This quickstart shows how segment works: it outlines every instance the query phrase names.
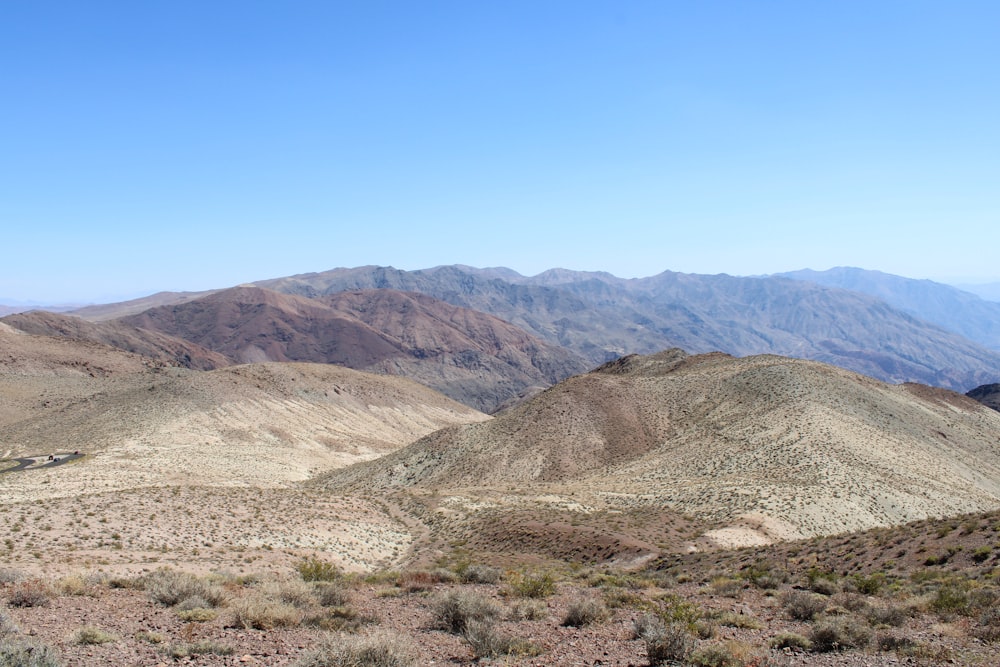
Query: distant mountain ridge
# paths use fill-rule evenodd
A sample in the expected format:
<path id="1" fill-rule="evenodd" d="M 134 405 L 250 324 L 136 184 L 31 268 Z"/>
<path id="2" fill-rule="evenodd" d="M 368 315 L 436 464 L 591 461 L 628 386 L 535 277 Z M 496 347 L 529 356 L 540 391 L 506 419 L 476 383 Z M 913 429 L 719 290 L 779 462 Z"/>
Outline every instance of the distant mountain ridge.
<path id="1" fill-rule="evenodd" d="M 989 301 L 969 292 L 947 285 L 927 280 L 916 280 L 875 271 L 849 267 L 838 267 L 824 271 L 802 270 L 775 275 L 872 295 L 903 311 L 952 331 L 993 350 L 1000 350 L 1000 303 Z"/>
<path id="2" fill-rule="evenodd" d="M 367 266 L 300 275 L 254 283 L 280 292 L 315 297 L 349 290 L 386 288 L 424 293 L 452 304 L 493 314 L 549 342 L 566 347 L 596 365 L 628 353 L 646 354 L 674 346 L 693 352 L 723 351 L 738 356 L 768 353 L 812 359 L 830 363 L 891 382 L 913 381 L 962 391 L 1000 379 L 1000 353 L 976 344 L 956 333 L 902 311 L 873 296 L 781 277 L 742 278 L 722 274 L 713 276 L 667 272 L 643 279 L 623 279 L 604 273 L 554 269 L 530 278 L 506 269 L 476 269 L 460 266 L 444 266 L 412 272 L 388 267 Z"/>

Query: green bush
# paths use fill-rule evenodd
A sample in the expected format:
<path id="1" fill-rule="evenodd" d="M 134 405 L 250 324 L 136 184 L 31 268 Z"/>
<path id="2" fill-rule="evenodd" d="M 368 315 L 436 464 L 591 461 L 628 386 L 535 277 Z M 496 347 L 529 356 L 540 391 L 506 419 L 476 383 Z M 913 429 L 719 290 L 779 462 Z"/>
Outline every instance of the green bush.
<path id="1" fill-rule="evenodd" d="M 304 559 L 297 564 L 296 569 L 303 580 L 307 582 L 328 581 L 335 581 L 343 577 L 342 573 L 338 567 L 331 563 L 314 557 Z"/>
<path id="2" fill-rule="evenodd" d="M 107 643 L 112 643 L 118 641 L 117 637 L 98 628 L 91 626 L 87 626 L 77 630 L 73 637 L 73 642 L 77 644 L 86 645 L 97 645 Z"/>
<path id="3" fill-rule="evenodd" d="M 532 598 L 542 598 L 550 596 L 555 592 L 555 578 L 549 573 L 524 573 L 518 572 L 508 577 L 505 593 L 513 597 Z"/>

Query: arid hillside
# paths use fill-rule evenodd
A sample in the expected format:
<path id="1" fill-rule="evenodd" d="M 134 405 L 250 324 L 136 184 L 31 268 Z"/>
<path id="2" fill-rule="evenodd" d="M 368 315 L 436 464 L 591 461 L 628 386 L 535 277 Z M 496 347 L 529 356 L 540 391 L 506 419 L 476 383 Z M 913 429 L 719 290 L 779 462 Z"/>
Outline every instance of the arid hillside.
<path id="1" fill-rule="evenodd" d="M 100 343 L 167 363 L 200 370 L 210 370 L 234 363 L 224 355 L 183 339 L 113 321 L 101 322 L 90 322 L 79 317 L 39 311 L 6 316 L 2 319 L 3 323 L 31 334 L 43 336 L 56 336 L 85 341 Z"/>
<path id="2" fill-rule="evenodd" d="M 565 381 L 491 421 L 441 430 L 383 459 L 330 473 L 319 481 L 325 488 L 363 492 L 411 489 L 453 494 L 549 495 L 593 509 L 629 510 L 664 506 L 711 523 L 705 543 L 749 544 L 898 524 L 921 518 L 990 509 L 1000 506 L 1000 415 L 961 395 L 920 385 L 893 386 L 824 364 L 771 356 L 736 359 L 719 353 L 689 357 L 678 349 L 646 357 L 631 356 Z"/>
<path id="3" fill-rule="evenodd" d="M 320 471 L 379 456 L 446 425 L 483 420 L 488 417 L 405 378 L 372 375 L 330 365 L 267 363 L 232 367 L 206 372 L 164 366 L 114 348 L 51 337 L 34 336 L 2 327 L 3 357 L 0 361 L 0 391 L 3 407 L 0 431 L 3 458 L 26 457 L 79 450 L 88 455 L 66 466 L 4 475 L 0 496 L 4 501 L 167 484 L 272 487 L 286 486 Z"/>
<path id="4" fill-rule="evenodd" d="M 547 386 L 587 368 L 587 362 L 567 350 L 548 344 L 493 316 L 457 307 L 430 297 L 387 290 L 371 290 L 338 294 L 320 299 L 309 299 L 252 287 L 238 287 L 176 305 L 157 307 L 119 320 L 127 325 L 184 339 L 224 355 L 237 362 L 298 361 L 335 364 L 364 371 L 409 377 L 466 404 L 487 412 L 534 386 Z"/>

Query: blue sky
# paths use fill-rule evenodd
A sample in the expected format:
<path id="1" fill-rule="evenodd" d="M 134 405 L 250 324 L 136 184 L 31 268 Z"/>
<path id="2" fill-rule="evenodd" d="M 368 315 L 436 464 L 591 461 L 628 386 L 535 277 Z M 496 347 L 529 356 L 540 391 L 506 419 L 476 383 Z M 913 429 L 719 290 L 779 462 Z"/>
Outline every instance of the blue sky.
<path id="1" fill-rule="evenodd" d="M 167 290 L 198 290 L 335 267 L 377 264 L 412 269 L 452 263 L 513 268 L 529 275 L 555 266 L 636 276 L 675 271 L 745 275 L 849 264 L 913 277 L 978 282 L 1000 280 L 996 249 L 1000 247 L 1000 5 L 994 2 L 849 1 L 463 2 L 56 2 L 17 0 L 0 5 L 0 57 L 3 61 L 0 168 L 0 301 L 103 301 Z"/>

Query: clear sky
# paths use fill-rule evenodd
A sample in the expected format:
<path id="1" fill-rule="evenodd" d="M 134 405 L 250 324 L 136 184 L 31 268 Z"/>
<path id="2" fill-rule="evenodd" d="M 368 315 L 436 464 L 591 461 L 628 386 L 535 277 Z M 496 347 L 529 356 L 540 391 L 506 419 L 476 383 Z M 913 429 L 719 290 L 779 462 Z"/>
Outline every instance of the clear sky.
<path id="1" fill-rule="evenodd" d="M 528 275 L 553 267 L 608 271 L 627 278 L 672 271 L 745 275 L 848 264 L 918 278 L 983 282 L 1000 279 L 1000 3 L 920 0 L 590 2 L 583 0 L 346 2 L 13 0 L 0 4 L 0 230 L 0 301 L 77 302 L 114 300 L 164 290 L 197 290 L 343 266 L 378 264 L 414 269 L 452 263 L 510 267 Z"/>

